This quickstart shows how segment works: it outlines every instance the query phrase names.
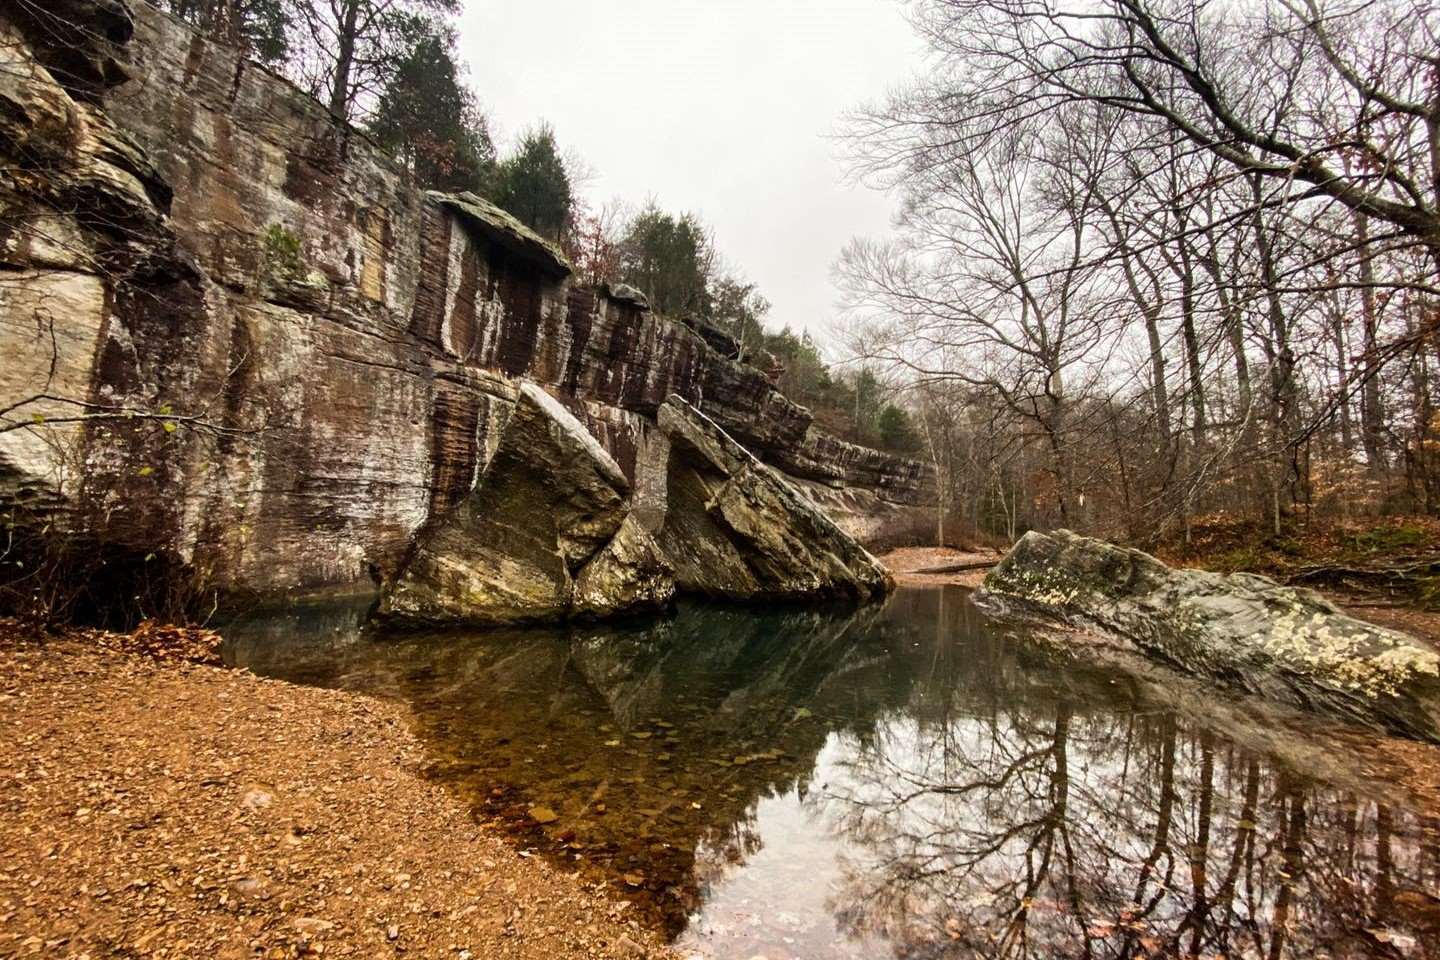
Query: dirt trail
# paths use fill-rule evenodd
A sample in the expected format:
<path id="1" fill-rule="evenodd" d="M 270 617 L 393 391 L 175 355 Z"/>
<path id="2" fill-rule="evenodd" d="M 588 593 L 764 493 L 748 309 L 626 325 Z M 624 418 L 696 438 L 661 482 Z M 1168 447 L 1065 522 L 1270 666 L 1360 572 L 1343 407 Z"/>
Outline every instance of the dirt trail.
<path id="1" fill-rule="evenodd" d="M 425 759 L 402 706 L 342 692 L 310 689 L 207 666 L 159 661 L 69 641 L 39 645 L 0 638 L 0 873 L 0 956 L 233 958 L 313 956 L 491 958 L 630 957 L 666 956 L 628 916 L 626 905 L 488 834 L 448 792 L 419 775 Z"/>
<path id="2" fill-rule="evenodd" d="M 978 587 L 987 573 L 986 568 L 938 574 L 919 572 L 931 568 L 989 561 L 998 562 L 1003 553 L 991 551 L 966 552 L 950 548 L 924 547 L 908 547 L 893 550 L 878 558 L 891 570 L 900 585 L 929 586 L 953 584 L 973 588 Z"/>

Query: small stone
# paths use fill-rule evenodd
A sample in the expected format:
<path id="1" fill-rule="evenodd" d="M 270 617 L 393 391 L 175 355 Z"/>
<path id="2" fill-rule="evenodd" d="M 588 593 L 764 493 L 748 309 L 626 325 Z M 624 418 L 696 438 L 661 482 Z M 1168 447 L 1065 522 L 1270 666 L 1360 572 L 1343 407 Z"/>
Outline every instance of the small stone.
<path id="1" fill-rule="evenodd" d="M 301 933 L 308 936 L 315 936 L 335 928 L 335 923 L 318 918 L 302 917 L 293 921 L 293 926 Z"/>
<path id="2" fill-rule="evenodd" d="M 253 811 L 263 810 L 271 806 L 273 802 L 273 795 L 264 789 L 257 787 L 252 787 L 243 794 L 240 803 L 243 808 Z"/>

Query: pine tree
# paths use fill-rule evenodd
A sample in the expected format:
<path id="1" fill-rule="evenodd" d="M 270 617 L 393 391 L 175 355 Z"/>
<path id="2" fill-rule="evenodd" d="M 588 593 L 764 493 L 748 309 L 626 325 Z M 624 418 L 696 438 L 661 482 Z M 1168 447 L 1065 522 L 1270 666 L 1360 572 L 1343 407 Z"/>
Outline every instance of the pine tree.
<path id="1" fill-rule="evenodd" d="M 498 205 L 544 236 L 558 241 L 568 225 L 574 201 L 571 180 L 564 161 L 559 152 L 553 129 L 547 124 L 542 124 L 523 135 L 515 152 L 498 165 L 491 198 Z"/>
<path id="2" fill-rule="evenodd" d="M 495 153 L 485 117 L 462 82 L 461 72 L 454 59 L 454 35 L 452 29 L 438 24 L 416 42 L 407 56 L 400 60 L 380 98 L 369 130 L 379 143 L 396 154 L 425 186 L 441 190 L 485 192 L 494 173 Z"/>

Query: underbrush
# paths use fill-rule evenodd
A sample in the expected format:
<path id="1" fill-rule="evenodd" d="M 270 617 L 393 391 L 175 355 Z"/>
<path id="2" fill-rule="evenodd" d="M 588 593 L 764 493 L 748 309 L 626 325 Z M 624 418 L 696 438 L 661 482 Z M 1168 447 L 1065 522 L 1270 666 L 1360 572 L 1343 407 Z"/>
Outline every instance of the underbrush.
<path id="1" fill-rule="evenodd" d="M 1366 520 L 1297 522 L 1286 526 L 1278 536 L 1264 524 L 1218 515 L 1195 519 L 1191 526 L 1190 543 L 1163 543 L 1155 552 L 1169 563 L 1227 573 L 1250 572 L 1297 584 L 1334 589 L 1356 594 L 1373 594 L 1434 609 L 1440 608 L 1440 520 L 1427 516 L 1396 516 Z"/>

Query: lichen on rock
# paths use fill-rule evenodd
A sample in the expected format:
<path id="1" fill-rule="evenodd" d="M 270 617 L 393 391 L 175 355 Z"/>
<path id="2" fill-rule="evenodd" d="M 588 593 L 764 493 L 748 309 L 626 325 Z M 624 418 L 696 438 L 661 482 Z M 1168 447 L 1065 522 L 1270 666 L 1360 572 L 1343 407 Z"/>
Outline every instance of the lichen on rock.
<path id="1" fill-rule="evenodd" d="M 1312 591 L 1286 587 L 1260 576 L 1171 568 L 1147 554 L 1064 531 L 1026 534 L 986 579 L 976 600 L 996 610 L 1059 617 L 1123 638 L 1148 655 L 1184 671 L 1219 681 L 1230 687 L 1345 719 L 1380 725 L 1407 736 L 1440 742 L 1440 654 L 1406 635 L 1352 618 Z"/>

